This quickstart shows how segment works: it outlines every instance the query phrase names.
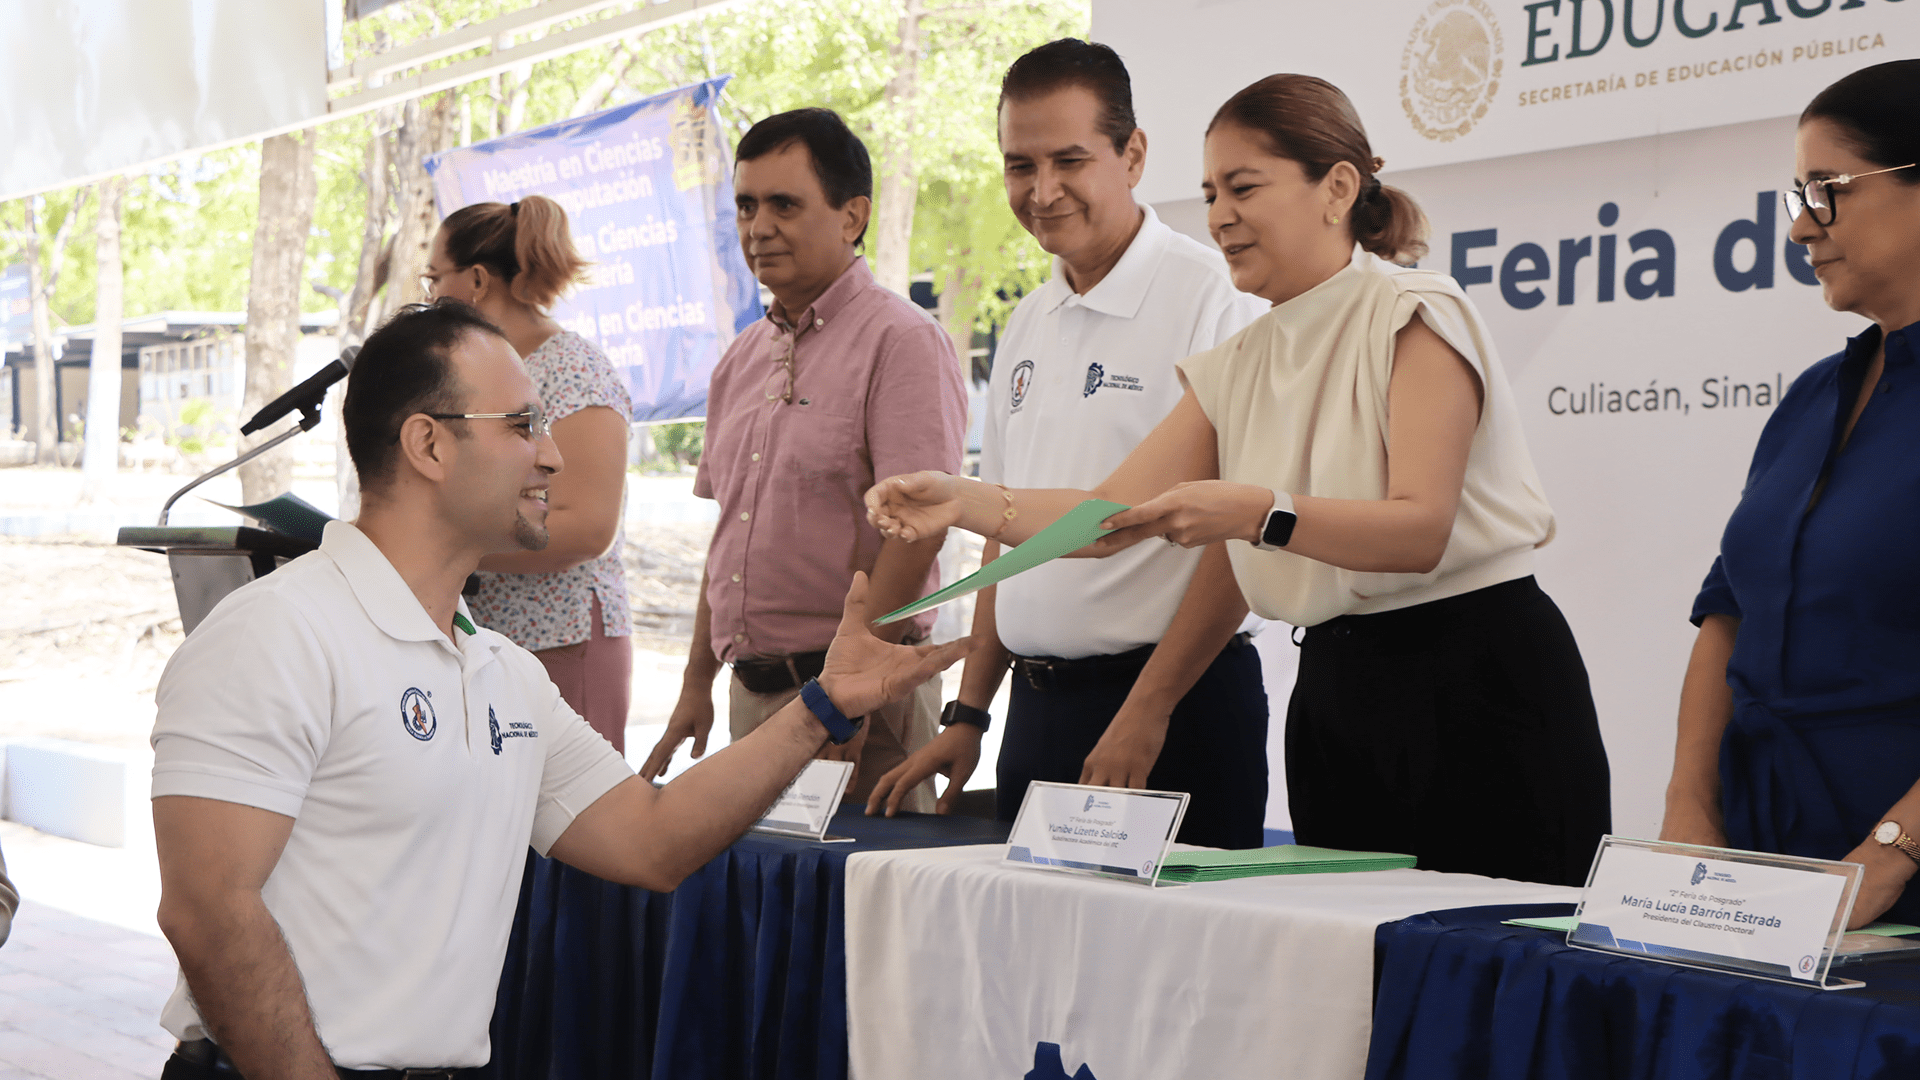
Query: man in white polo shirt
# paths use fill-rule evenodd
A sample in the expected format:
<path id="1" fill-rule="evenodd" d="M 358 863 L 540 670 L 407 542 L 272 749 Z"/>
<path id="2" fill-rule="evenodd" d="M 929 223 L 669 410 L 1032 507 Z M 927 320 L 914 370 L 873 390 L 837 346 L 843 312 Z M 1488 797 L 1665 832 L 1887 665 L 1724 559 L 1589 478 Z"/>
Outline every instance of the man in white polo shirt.
<path id="1" fill-rule="evenodd" d="M 958 698 L 946 707 L 943 733 L 877 785 L 868 812 L 898 807 L 896 792 L 940 771 L 951 780 L 938 805 L 946 813 L 976 765 L 990 702 L 1010 662 L 1015 678 L 997 773 L 997 817 L 1013 820 L 1030 780 L 1046 780 L 1185 791 L 1192 795 L 1179 840 L 1218 847 L 1258 847 L 1263 841 L 1268 710 L 1248 612 L 1221 545 L 1195 551 L 1144 543 L 1108 559 L 1057 560 L 978 594 L 973 639 Z M 1224 341 L 1268 309 L 1266 303 L 1234 289 L 1220 253 L 1175 232 L 1132 198 L 1145 164 L 1146 136 L 1134 123 L 1128 73 L 1118 56 L 1106 46 L 1062 38 L 1018 58 L 1003 80 L 998 122 L 1009 202 L 1020 222 L 1055 259 L 1053 278 L 1020 302 L 997 349 L 979 476 L 1014 488 L 1093 487 L 1106 478 L 1182 397 L 1174 362 Z"/>
<path id="2" fill-rule="evenodd" d="M 339 1076 L 456 1076 L 489 1060 L 488 1027 L 528 846 L 610 880 L 668 890 L 743 832 L 826 741 L 852 738 L 859 717 L 956 659 L 965 643 L 916 649 L 877 642 L 865 629 L 864 579 L 857 577 L 820 678 L 757 731 L 659 791 L 633 775 L 617 752 L 564 703 L 536 657 L 469 620 L 459 589 L 485 554 L 544 547 L 547 478 L 562 467 L 533 386 L 505 337 L 470 308 L 448 301 L 403 310 L 364 343 L 342 405 L 346 436 L 363 488 L 359 520 L 329 523 L 321 548 L 227 597 L 176 653 L 158 689 L 153 798 L 163 894 L 158 918 L 180 961 L 183 976 L 162 1017 L 180 1043 L 163 1076 L 317 1080 Z"/>

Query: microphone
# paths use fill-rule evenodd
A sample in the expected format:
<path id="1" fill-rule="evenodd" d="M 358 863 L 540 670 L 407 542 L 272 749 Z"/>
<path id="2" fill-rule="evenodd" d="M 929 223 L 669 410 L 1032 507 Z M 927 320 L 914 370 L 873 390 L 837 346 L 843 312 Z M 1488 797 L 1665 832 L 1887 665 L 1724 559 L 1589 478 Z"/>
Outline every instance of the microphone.
<path id="1" fill-rule="evenodd" d="M 304 411 L 317 408 L 331 386 L 347 376 L 359 351 L 359 346 L 351 346 L 341 352 L 339 357 L 293 388 L 275 399 L 260 410 L 239 430 L 242 435 L 252 434 L 297 409 Z"/>

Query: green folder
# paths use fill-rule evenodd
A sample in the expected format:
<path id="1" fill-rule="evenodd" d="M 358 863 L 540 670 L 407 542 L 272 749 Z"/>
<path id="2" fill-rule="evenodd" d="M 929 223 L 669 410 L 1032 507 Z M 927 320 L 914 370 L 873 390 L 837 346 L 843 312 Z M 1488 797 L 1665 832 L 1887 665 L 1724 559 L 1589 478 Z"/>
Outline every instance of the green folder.
<path id="1" fill-rule="evenodd" d="M 1110 531 L 1100 528 L 1100 522 L 1130 507 L 1123 504 L 1091 498 L 1079 504 L 1052 524 L 1022 543 L 1005 551 L 997 558 L 971 575 L 875 620 L 876 626 L 899 621 L 972 593 L 1091 544 Z"/>
<path id="2" fill-rule="evenodd" d="M 205 501 L 254 519 L 273 531 L 319 544 L 326 524 L 334 519 L 329 515 L 289 492 L 264 502 L 249 505 L 233 506 L 209 499 Z"/>
<path id="3" fill-rule="evenodd" d="M 1347 851 L 1300 845 L 1282 845 L 1257 849 L 1186 851 L 1169 854 L 1159 875 L 1162 881 L 1185 883 L 1227 880 L 1266 875 L 1354 872 L 1409 868 L 1416 866 L 1415 856 L 1389 853 Z"/>

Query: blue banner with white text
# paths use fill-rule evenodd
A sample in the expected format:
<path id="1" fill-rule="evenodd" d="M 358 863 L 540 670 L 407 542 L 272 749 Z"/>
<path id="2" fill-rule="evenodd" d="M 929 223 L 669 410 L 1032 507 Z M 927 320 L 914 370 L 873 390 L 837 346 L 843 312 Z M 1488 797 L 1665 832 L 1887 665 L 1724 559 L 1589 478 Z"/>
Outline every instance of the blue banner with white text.
<path id="1" fill-rule="evenodd" d="M 511 202 L 538 192 L 565 207 L 578 251 L 592 264 L 586 281 L 555 304 L 552 314 L 562 325 L 599 344 L 628 382 L 635 422 L 659 422 L 704 416 L 710 374 L 729 341 L 762 314 L 757 285 L 741 253 L 732 205 L 731 155 L 715 106 L 728 75 L 599 112 L 435 155 L 426 160 L 441 214 L 484 201 Z"/>

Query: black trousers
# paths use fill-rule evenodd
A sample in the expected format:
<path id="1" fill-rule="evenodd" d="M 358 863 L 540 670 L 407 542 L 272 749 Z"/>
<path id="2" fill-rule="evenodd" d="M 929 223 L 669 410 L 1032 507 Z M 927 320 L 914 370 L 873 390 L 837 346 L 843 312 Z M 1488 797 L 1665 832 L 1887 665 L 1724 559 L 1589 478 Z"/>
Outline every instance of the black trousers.
<path id="1" fill-rule="evenodd" d="M 1286 771 L 1292 819 L 1300 844 L 1414 854 L 1421 869 L 1470 873 L 1551 884 L 1583 885 L 1600 837 L 1610 830 L 1609 770 L 1585 667 L 1569 627 L 1555 603 L 1528 577 L 1402 610 L 1334 619 L 1306 631 L 1286 729 Z"/>
<path id="2" fill-rule="evenodd" d="M 1166 742 L 1148 780 L 1150 789 L 1188 792 L 1191 797 L 1178 838 L 1181 842 L 1223 848 L 1262 847 L 1267 785 L 1268 704 L 1256 648 L 1238 640 L 1222 651 L 1171 713 Z M 1137 671 L 1104 681 L 1066 684 L 1061 689 L 1036 690 L 1017 672 L 1012 675 L 1011 701 L 997 768 L 997 818 L 1013 821 L 1031 780 L 1077 783 L 1085 760 L 1123 704 L 1137 678 Z"/>

